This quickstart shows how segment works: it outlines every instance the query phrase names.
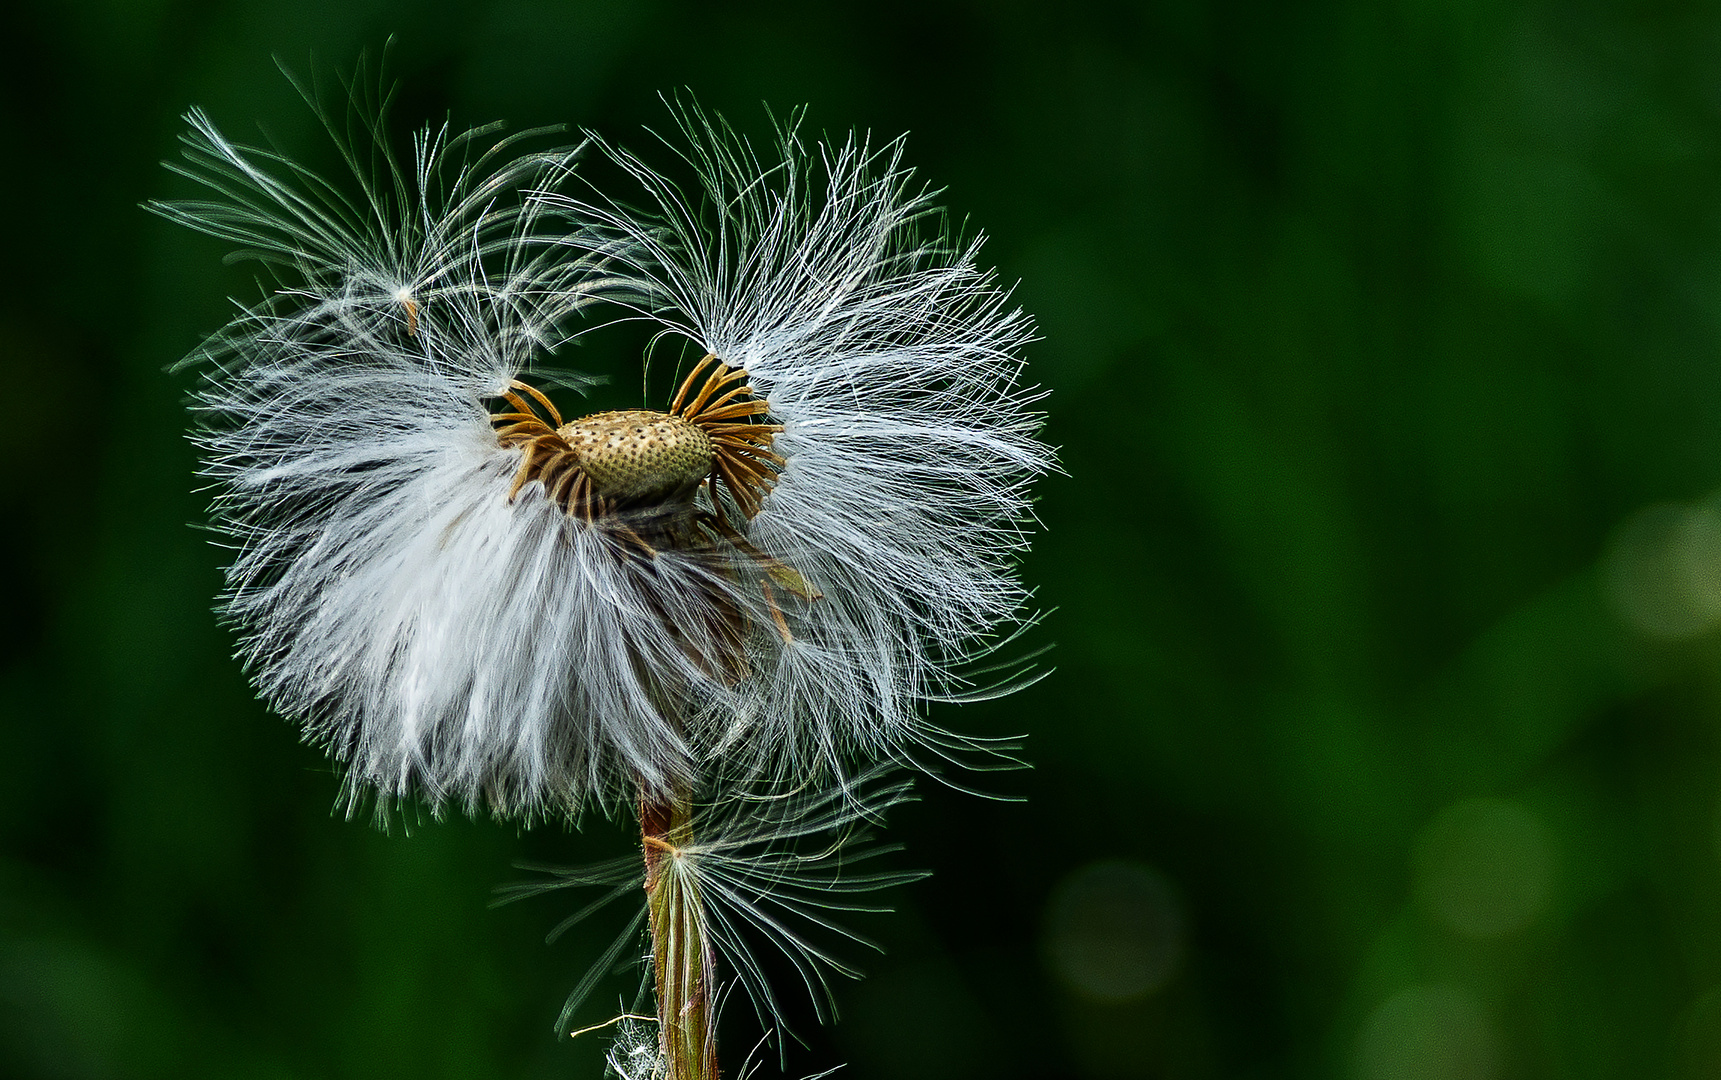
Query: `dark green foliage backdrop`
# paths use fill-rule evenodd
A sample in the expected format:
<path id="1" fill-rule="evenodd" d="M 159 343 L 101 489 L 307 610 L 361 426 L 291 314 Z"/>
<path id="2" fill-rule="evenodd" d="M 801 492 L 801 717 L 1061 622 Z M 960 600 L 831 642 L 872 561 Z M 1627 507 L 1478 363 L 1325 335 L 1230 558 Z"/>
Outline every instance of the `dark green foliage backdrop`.
<path id="1" fill-rule="evenodd" d="M 162 372 L 256 287 L 214 244 L 147 217 L 136 204 L 189 191 L 159 168 L 194 103 L 235 136 L 267 131 L 325 169 L 330 156 L 270 56 L 342 70 L 393 34 L 400 120 L 588 125 L 634 146 L 666 116 L 655 94 L 684 86 L 758 135 L 775 109 L 810 102 L 812 127 L 912 133 L 909 156 L 992 241 L 986 251 L 1043 326 L 1031 358 L 1070 477 L 1043 485 L 1044 533 L 1025 569 L 1047 608 L 1058 673 L 1018 698 L 935 717 L 969 732 L 1029 731 L 1034 771 L 993 780 L 1028 803 L 986 803 L 932 787 L 892 830 L 935 878 L 897 893 L 898 914 L 863 921 L 889 951 L 840 992 L 845 1021 L 790 1060 L 794 1076 L 846 1059 L 864 1077 L 1358 1077 L 1364 1080 L 1709 1076 L 1721 1068 L 1721 502 L 1721 13 L 1704 4 L 1394 2 L 1054 4 L 879 1 L 856 9 L 791 4 L 36 2 L 0 15 L 5 260 L 0 298 L 0 455 L 0 1075 L 24 1078 L 599 1076 L 600 1036 L 561 1046 L 549 1023 L 604 927 L 541 944 L 573 898 L 485 910 L 515 860 L 576 862 L 622 850 L 627 838 L 600 820 L 576 834 L 455 821 L 381 833 L 328 814 L 337 786 L 325 762 L 254 702 L 209 611 L 221 556 L 202 533 L 181 401 L 190 381 Z M 752 1036 L 732 1009 L 731 1068 Z"/>

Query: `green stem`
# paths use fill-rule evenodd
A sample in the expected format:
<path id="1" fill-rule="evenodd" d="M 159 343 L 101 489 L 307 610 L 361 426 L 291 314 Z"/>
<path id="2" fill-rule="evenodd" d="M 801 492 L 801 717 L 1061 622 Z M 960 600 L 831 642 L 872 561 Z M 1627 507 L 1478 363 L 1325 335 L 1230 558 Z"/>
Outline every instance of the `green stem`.
<path id="1" fill-rule="evenodd" d="M 640 812 L 649 926 L 652 942 L 660 1040 L 666 1080 L 717 1080 L 718 1073 L 710 996 L 715 964 L 705 932 L 705 914 L 694 876 L 686 869 L 684 852 L 693 842 L 691 799 L 679 791 L 667 801 L 655 801 L 641 793 Z"/>

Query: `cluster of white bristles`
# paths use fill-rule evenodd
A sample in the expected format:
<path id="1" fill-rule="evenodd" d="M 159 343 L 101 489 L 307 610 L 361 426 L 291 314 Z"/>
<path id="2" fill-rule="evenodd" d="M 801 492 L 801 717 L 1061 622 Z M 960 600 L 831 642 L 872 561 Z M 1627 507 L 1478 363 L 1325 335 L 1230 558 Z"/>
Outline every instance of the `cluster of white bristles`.
<path id="1" fill-rule="evenodd" d="M 788 783 L 945 747 L 923 716 L 926 701 L 984 692 L 963 674 L 1022 625 L 1025 594 L 1013 568 L 1031 519 L 1027 483 L 1053 466 L 1019 375 L 1032 325 L 975 259 L 978 243 L 951 239 L 892 142 L 878 150 L 857 139 L 806 148 L 790 123 L 765 161 L 723 126 L 680 111 L 682 150 L 701 188 L 691 197 L 632 155 L 591 140 L 632 190 L 598 193 L 574 171 L 576 152 L 528 153 L 487 131 L 421 135 L 409 165 L 371 170 L 372 148 L 350 156 L 362 193 L 351 200 L 283 157 L 234 145 L 194 113 L 183 172 L 215 190 L 218 201 L 165 203 L 158 210 L 281 266 L 283 285 L 205 345 L 199 438 L 216 492 L 217 523 L 236 541 L 224 611 L 242 634 L 241 652 L 265 698 L 344 765 L 351 791 L 528 818 L 699 785 L 714 774 Z M 512 493 L 523 451 L 499 441 L 493 417 L 512 386 L 578 386 L 578 376 L 544 374 L 552 351 L 572 335 L 623 318 L 655 320 L 688 350 L 745 371 L 783 460 L 753 516 L 717 481 L 698 488 L 690 511 L 739 535 L 683 550 L 571 516 L 535 481 Z M 771 568 L 807 582 L 804 592 L 772 587 Z"/>

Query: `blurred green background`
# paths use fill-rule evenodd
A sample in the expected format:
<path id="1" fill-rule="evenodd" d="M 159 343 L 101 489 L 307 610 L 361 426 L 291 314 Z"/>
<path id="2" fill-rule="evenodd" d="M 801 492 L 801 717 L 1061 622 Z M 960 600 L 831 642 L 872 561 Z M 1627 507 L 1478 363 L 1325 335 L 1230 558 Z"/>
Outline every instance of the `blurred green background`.
<path id="1" fill-rule="evenodd" d="M 210 611 L 222 555 L 199 530 L 180 376 L 163 373 L 257 286 L 216 244 L 146 216 L 139 201 L 190 193 L 163 169 L 191 104 L 250 142 L 260 121 L 287 148 L 332 171 L 329 149 L 269 57 L 341 71 L 393 34 L 399 130 L 427 121 L 587 124 L 631 146 L 666 118 L 656 94 L 685 86 L 753 134 L 769 131 L 764 109 L 811 103 L 811 128 L 911 134 L 908 154 L 956 212 L 993 235 L 986 252 L 1042 326 L 1030 362 L 1069 475 L 1041 487 L 1045 531 L 1028 561 L 1059 670 L 1030 693 L 933 717 L 976 734 L 1028 731 L 1034 771 L 991 778 L 1025 803 L 986 802 L 928 785 L 891 830 L 933 879 L 896 892 L 897 913 L 857 923 L 889 949 L 839 989 L 843 1020 L 791 1054 L 790 1076 L 836 1064 L 861 1077 L 1221 1077 L 1452 1080 L 1721 1076 L 1721 11 L 1707 4 L 1393 2 L 1049 4 L 879 0 L 860 6 L 690 2 L 22 2 L 2 14 L 0 381 L 10 389 L 0 445 L 0 1076 L 24 1078 L 598 1077 L 604 1037 L 558 1043 L 549 1026 L 612 923 L 541 941 L 575 897 L 485 909 L 516 861 L 577 862 L 626 850 L 625 829 L 594 819 L 579 833 L 457 821 L 383 833 L 330 815 L 337 784 L 324 760 L 254 702 Z M 730 1009 L 724 1041 L 732 1076 L 753 1036 L 744 1008 Z"/>

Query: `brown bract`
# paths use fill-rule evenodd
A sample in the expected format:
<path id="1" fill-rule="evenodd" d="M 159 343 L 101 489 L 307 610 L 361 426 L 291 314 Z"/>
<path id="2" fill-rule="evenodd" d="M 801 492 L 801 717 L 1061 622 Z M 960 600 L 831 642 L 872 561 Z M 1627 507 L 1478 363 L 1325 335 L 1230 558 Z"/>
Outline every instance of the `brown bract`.
<path id="1" fill-rule="evenodd" d="M 783 426 L 762 421 L 769 408 L 746 382 L 747 374 L 708 355 L 684 378 L 667 413 L 644 409 L 599 413 L 566 423 L 545 394 L 516 379 L 502 396 L 514 410 L 494 416 L 501 445 L 523 447 L 521 464 L 509 493 L 510 501 L 532 480 L 542 481 L 545 494 L 569 514 L 590 523 L 629 511 L 691 509 L 693 492 L 702 481 L 712 484 L 714 508 L 717 483 L 722 483 L 747 519 L 755 516 L 786 460 L 770 448 Z"/>

